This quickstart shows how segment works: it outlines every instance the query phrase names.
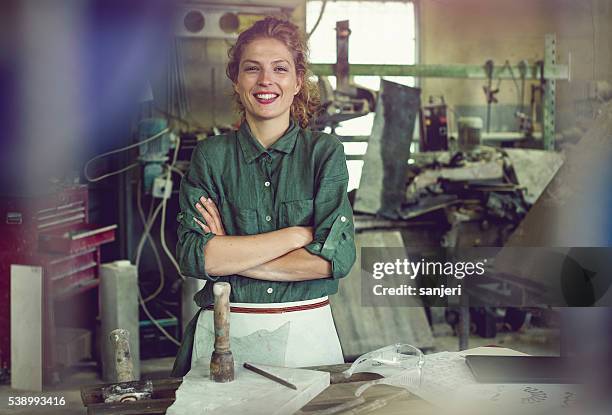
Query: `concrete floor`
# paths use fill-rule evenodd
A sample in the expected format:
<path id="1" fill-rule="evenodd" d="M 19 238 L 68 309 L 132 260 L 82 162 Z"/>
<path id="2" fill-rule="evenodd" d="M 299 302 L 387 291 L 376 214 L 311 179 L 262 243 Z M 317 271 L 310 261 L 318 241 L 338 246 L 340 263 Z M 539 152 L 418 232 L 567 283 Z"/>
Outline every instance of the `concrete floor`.
<path id="1" fill-rule="evenodd" d="M 60 383 L 44 392 L 29 392 L 13 390 L 9 385 L 0 385 L 0 414 L 48 414 L 79 415 L 86 414 L 86 410 L 82 404 L 79 386 L 101 383 L 95 364 L 83 364 Z M 495 338 L 485 339 L 472 335 L 469 340 L 469 348 L 492 345 L 509 348 L 533 355 L 559 355 L 559 331 L 554 329 L 530 328 L 516 333 L 499 333 Z M 67 405 L 59 407 L 35 407 L 31 406 L 21 407 L 8 407 L 8 398 L 12 396 L 39 396 L 65 398 Z M 451 328 L 445 324 L 434 324 L 435 349 L 428 352 L 430 353 L 441 351 L 458 351 L 458 338 L 453 336 Z M 141 364 L 142 377 L 150 379 L 167 377 L 171 370 L 174 358 L 143 360 Z"/>

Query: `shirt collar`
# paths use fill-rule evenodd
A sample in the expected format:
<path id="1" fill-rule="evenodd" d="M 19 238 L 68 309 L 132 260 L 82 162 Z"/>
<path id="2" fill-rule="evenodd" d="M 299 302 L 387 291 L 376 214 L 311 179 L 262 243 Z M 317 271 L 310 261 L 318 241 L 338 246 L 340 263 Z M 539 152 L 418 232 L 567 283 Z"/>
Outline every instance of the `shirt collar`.
<path id="1" fill-rule="evenodd" d="M 243 121 L 237 133 L 237 136 L 245 158 L 246 162 L 250 163 L 256 159 L 264 153 L 274 150 L 287 154 L 293 151 L 300 129 L 297 124 L 292 120 L 290 120 L 290 125 L 286 132 L 267 150 L 260 143 L 252 134 L 247 122 Z"/>

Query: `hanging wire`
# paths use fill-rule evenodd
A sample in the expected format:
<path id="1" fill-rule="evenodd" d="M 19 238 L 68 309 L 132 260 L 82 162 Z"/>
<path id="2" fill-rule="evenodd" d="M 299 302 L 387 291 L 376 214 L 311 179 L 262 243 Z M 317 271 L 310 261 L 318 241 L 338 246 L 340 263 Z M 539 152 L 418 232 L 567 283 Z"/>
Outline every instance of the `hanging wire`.
<path id="1" fill-rule="evenodd" d="M 312 34 L 314 33 L 321 21 L 326 7 L 327 1 L 328 0 L 323 0 L 323 1 L 319 15 L 313 27 L 306 37 L 306 40 L 309 40 Z"/>
<path id="2" fill-rule="evenodd" d="M 165 238 L 165 226 L 166 212 L 167 202 L 168 198 L 164 197 L 162 201 L 162 214 L 160 228 L 160 240 L 164 251 L 176 270 L 181 279 L 186 280 L 185 276 L 181 272 L 180 267 L 177 262 L 173 255 L 167 246 Z M 178 156 L 178 152 L 180 145 L 180 139 L 177 138 L 177 140 L 173 157 L 172 162 L 168 167 L 166 178 L 166 183 L 170 183 L 171 179 L 171 174 L 172 170 L 175 166 Z"/>
<path id="3" fill-rule="evenodd" d="M 154 240 L 150 232 L 143 232 L 143 236 L 145 236 L 149 243 L 152 249 L 160 275 L 160 283 L 155 291 L 144 299 L 145 303 L 155 298 L 163 289 L 165 281 L 165 275 L 161 258 Z M 141 184 L 140 179 L 138 183 L 137 200 L 137 206 L 140 218 L 144 228 L 147 228 L 147 224 L 151 221 L 153 210 L 154 201 L 152 199 L 147 217 L 146 218 L 142 206 L 142 200 L 140 188 Z M 144 244 L 141 246 L 139 243 L 139 249 L 137 249 L 137 254 L 135 262 L 138 270 L 140 262 L 140 258 Z M 148 228 L 152 227 L 151 223 Z"/>
<path id="4" fill-rule="evenodd" d="M 134 163 L 114 172 L 109 173 L 93 178 L 88 174 L 89 165 L 95 161 L 110 155 L 129 150 L 129 149 L 141 146 L 142 145 L 154 140 L 158 138 L 169 131 L 169 128 L 166 128 L 158 133 L 146 139 L 133 144 L 98 155 L 94 157 L 87 161 L 84 167 L 84 175 L 86 179 L 90 182 L 96 182 L 117 174 L 121 173 L 139 165 L 139 163 Z"/>
<path id="5" fill-rule="evenodd" d="M 138 286 L 138 292 L 139 302 L 144 312 L 150 320 L 162 334 L 175 344 L 180 346 L 180 342 L 176 339 L 162 327 L 152 315 L 148 309 L 146 303 L 156 298 L 162 291 L 165 284 L 165 274 L 163 269 L 163 265 L 150 231 L 156 220 L 158 215 L 162 212 L 162 217 L 160 227 L 160 240 L 163 249 L 177 271 L 179 276 L 184 280 L 186 278 L 180 273 L 180 268 L 174 257 L 168 248 L 165 239 L 165 221 L 167 202 L 168 198 L 163 197 L 161 202 L 153 209 L 154 203 L 153 199 L 149 207 L 149 212 L 145 221 L 144 209 L 142 209 L 141 194 L 141 184 L 139 180 L 137 195 L 137 202 L 139 213 L 144 225 L 143 233 L 137 245 L 135 263 L 138 270 L 145 242 L 149 240 L 154 253 L 160 274 L 160 281 L 158 286 L 155 291 L 145 298 L 143 298 L 140 286 Z M 166 183 L 170 182 L 172 171 L 183 173 L 175 167 L 178 158 L 178 154 L 180 147 L 180 139 L 177 139 L 172 161 L 167 167 Z"/>
<path id="6" fill-rule="evenodd" d="M 161 333 L 176 345 L 180 347 L 181 343 L 169 333 L 158 323 L 158 322 L 151 314 L 143 300 L 141 292 L 138 286 L 138 295 L 140 304 L 144 312 L 152 323 L 159 329 Z"/>

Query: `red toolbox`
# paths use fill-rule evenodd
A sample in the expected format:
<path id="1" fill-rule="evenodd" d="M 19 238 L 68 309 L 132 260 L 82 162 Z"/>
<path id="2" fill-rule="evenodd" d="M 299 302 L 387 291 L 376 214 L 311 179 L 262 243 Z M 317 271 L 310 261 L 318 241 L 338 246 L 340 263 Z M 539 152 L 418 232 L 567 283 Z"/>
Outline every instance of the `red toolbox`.
<path id="1" fill-rule="evenodd" d="M 10 366 L 10 266 L 14 264 L 39 266 L 43 268 L 44 292 L 43 298 L 44 316 L 44 331 L 43 362 L 46 381 L 54 378 L 57 365 L 55 311 L 55 303 L 90 290 L 98 286 L 98 271 L 100 263 L 100 245 L 114 241 L 116 225 L 98 226 L 88 223 L 88 202 L 87 187 L 83 185 L 74 185 L 43 196 L 27 197 L 8 197 L 0 198 L 0 231 L 4 237 L 0 239 L 0 371 L 6 371 Z"/>

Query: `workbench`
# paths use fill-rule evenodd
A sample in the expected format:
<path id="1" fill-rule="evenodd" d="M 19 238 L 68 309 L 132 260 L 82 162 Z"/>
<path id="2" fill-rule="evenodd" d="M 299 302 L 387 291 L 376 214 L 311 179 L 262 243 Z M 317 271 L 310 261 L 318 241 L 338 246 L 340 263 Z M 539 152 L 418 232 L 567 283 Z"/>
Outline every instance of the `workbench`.
<path id="1" fill-rule="evenodd" d="M 90 415 L 106 415 L 165 414 L 167 408 L 175 401 L 175 393 L 182 382 L 182 378 L 165 378 L 153 380 L 153 399 L 133 402 L 105 404 L 102 398 L 102 388 L 108 385 L 103 384 L 81 387 L 81 393 L 82 400 Z M 324 371 L 330 373 L 330 386 L 311 401 L 297 414 L 306 415 L 355 399 L 354 393 L 357 388 L 368 381 L 380 378 L 379 375 L 367 373 L 357 373 L 347 379 L 342 375 L 343 371 L 349 368 L 351 364 L 341 364 L 317 367 L 311 367 L 307 369 Z M 426 403 L 400 388 L 383 385 L 378 385 L 367 390 L 363 395 L 366 401 L 363 405 L 371 404 L 377 406 L 385 399 L 389 402 L 380 409 L 373 409 L 367 413 L 388 415 L 405 414 L 411 408 L 428 405 Z"/>

